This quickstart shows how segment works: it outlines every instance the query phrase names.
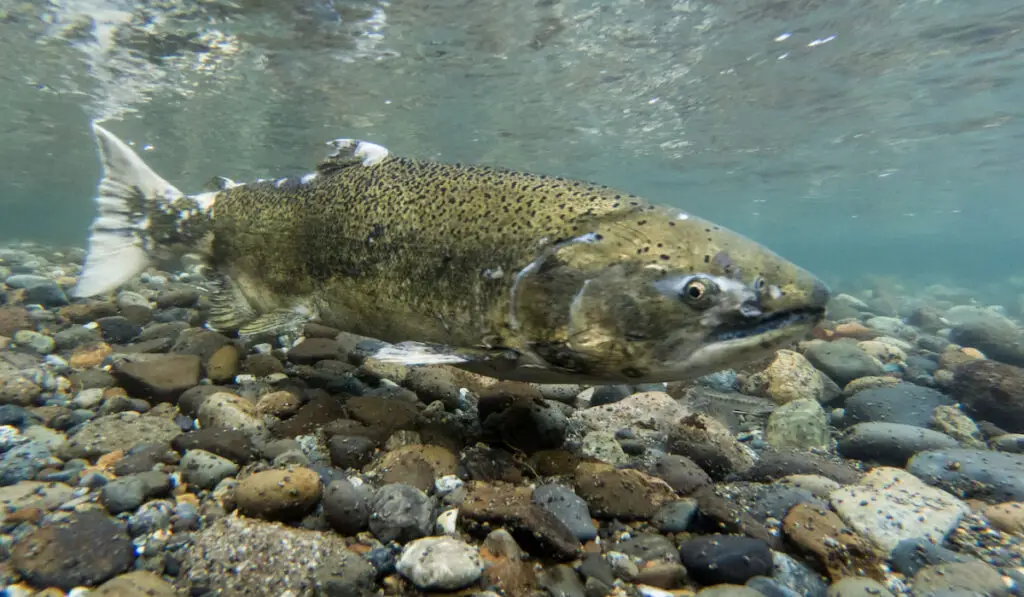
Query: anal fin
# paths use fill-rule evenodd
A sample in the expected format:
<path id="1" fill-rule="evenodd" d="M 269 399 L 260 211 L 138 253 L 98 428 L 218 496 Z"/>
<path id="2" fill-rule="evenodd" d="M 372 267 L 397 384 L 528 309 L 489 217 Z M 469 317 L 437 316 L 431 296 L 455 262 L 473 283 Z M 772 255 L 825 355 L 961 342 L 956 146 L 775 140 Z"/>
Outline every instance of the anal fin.
<path id="1" fill-rule="evenodd" d="M 515 360 L 518 355 L 514 351 L 503 349 L 471 348 L 408 341 L 384 347 L 372 355 L 375 360 L 385 363 L 401 364 L 409 366 L 447 364 L 454 365 L 467 363 L 497 360 Z"/>

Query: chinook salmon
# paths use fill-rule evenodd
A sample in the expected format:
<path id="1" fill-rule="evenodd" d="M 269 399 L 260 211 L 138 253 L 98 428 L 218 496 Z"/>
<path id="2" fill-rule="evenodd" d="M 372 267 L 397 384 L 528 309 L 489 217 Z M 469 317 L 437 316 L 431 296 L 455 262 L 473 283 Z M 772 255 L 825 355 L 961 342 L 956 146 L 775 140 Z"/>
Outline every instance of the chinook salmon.
<path id="1" fill-rule="evenodd" d="M 740 234 L 674 208 L 652 205 L 633 195 L 585 182 L 487 167 L 439 163 L 399 157 L 377 144 L 345 138 L 330 141 L 333 151 L 306 175 L 240 184 L 222 178 L 214 190 L 186 195 L 152 171 L 128 145 L 99 125 L 93 124 L 104 172 L 98 188 L 98 214 L 91 227 L 87 256 L 74 294 L 80 297 L 107 294 L 158 261 L 196 253 L 208 267 L 211 284 L 207 327 L 247 339 L 295 334 L 310 320 L 390 343 L 374 356 L 383 361 L 410 365 L 447 364 L 496 378 L 547 383 L 644 383 L 685 379 L 748 363 L 805 337 L 823 315 L 830 290 L 813 275 Z"/>

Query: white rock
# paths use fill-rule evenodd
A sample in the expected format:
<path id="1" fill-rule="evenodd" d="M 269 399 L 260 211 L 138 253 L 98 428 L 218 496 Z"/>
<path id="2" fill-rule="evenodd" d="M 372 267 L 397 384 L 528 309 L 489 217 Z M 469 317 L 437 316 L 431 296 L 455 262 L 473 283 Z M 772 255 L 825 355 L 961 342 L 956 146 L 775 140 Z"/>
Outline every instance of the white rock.
<path id="1" fill-rule="evenodd" d="M 435 528 L 437 533 L 448 536 L 455 536 L 457 529 L 458 509 L 453 508 L 440 513 L 436 519 L 435 524 Z"/>
<path id="2" fill-rule="evenodd" d="M 946 536 L 957 526 L 969 508 L 963 501 L 944 491 L 926 484 L 915 476 L 901 469 L 889 467 L 878 467 L 863 477 L 859 485 L 848 486 L 833 491 L 830 495 L 831 506 L 849 526 L 890 552 L 902 540 L 913 538 L 924 538 L 936 544 L 941 544 Z"/>
<path id="3" fill-rule="evenodd" d="M 483 572 L 483 563 L 476 548 L 451 537 L 425 537 L 411 542 L 405 546 L 396 566 L 397 571 L 421 590 L 454 591 L 465 587 L 477 581 Z"/>

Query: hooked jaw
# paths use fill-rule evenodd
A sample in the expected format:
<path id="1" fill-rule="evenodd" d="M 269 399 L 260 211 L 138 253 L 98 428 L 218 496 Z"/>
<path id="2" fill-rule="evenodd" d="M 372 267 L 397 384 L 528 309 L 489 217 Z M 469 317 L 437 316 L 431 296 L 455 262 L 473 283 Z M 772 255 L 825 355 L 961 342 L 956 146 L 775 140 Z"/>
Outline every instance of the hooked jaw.
<path id="1" fill-rule="evenodd" d="M 734 311 L 734 317 L 728 318 L 712 328 L 707 339 L 712 342 L 727 342 L 752 338 L 770 341 L 776 337 L 795 335 L 805 332 L 821 321 L 831 294 L 829 288 L 821 281 L 813 277 L 804 284 L 789 292 L 784 291 L 776 286 L 765 286 L 759 289 L 751 289 L 749 296 Z"/>

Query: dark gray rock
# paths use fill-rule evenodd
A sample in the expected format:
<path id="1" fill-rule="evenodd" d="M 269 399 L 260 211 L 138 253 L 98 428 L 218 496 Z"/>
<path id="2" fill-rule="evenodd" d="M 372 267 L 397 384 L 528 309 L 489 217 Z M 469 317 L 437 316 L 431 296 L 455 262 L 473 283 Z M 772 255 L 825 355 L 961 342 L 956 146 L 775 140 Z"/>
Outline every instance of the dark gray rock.
<path id="1" fill-rule="evenodd" d="M 702 585 L 733 584 L 742 585 L 753 576 L 768 576 L 773 568 L 772 552 L 764 541 L 747 537 L 728 535 L 708 535 L 689 540 L 683 543 L 679 548 L 681 560 L 692 578 Z"/>
<path id="2" fill-rule="evenodd" d="M 866 422 L 879 422 L 896 423 L 926 428 L 929 427 L 933 410 L 940 405 L 952 406 L 955 400 L 936 390 L 907 383 L 900 383 L 895 385 L 866 389 L 856 393 L 846 401 L 844 421 L 850 424 Z"/>
<path id="3" fill-rule="evenodd" d="M 692 460 L 684 456 L 673 454 L 665 454 L 651 466 L 649 473 L 660 478 L 670 485 L 673 489 L 683 495 L 687 495 L 699 488 L 713 483 L 711 477 L 698 465 Z"/>
<path id="4" fill-rule="evenodd" d="M 1024 501 L 1024 455 L 973 449 L 949 449 L 923 452 L 916 455 L 907 463 L 907 470 L 926 482 L 943 488 L 961 497 L 999 501 Z"/>
<path id="5" fill-rule="evenodd" d="M 157 471 L 149 471 L 115 479 L 104 486 L 99 497 L 101 503 L 113 514 L 133 511 L 137 509 L 148 500 L 166 495 L 170 492 L 171 486 L 170 478 L 167 474 Z"/>
<path id="6" fill-rule="evenodd" d="M 808 490 L 787 485 L 778 485 L 774 484 L 757 487 L 755 492 L 751 497 L 749 508 L 749 513 L 757 519 L 762 520 L 769 518 L 774 518 L 780 521 L 784 519 L 789 510 L 794 506 L 801 503 L 806 503 L 824 508 L 828 508 L 827 504 L 816 497 Z"/>
<path id="7" fill-rule="evenodd" d="M 132 355 L 128 358 L 116 362 L 112 372 L 125 389 L 132 395 L 145 397 L 156 402 L 176 401 L 185 390 L 198 385 L 201 372 L 201 362 L 199 356 L 184 354 L 147 354 L 143 355 Z"/>
<path id="8" fill-rule="evenodd" d="M 0 458 L 0 486 L 13 485 L 21 481 L 33 479 L 46 465 L 51 456 L 49 449 L 44 444 L 34 441 L 27 441 L 8 450 Z"/>
<path id="9" fill-rule="evenodd" d="M 645 562 L 660 561 L 676 563 L 680 562 L 679 552 L 671 540 L 661 535 L 650 533 L 642 533 L 615 545 L 613 549 L 639 559 Z"/>
<path id="10" fill-rule="evenodd" d="M 343 535 L 349 536 L 354 535 L 368 528 L 374 497 L 374 489 L 366 484 L 362 484 L 357 486 L 347 479 L 337 479 L 328 484 L 322 499 L 322 506 L 327 520 L 332 528 Z"/>
<path id="11" fill-rule="evenodd" d="M 882 375 L 883 369 L 881 364 L 858 347 L 856 343 L 844 341 L 812 343 L 803 354 L 815 367 L 827 375 L 840 386 L 844 386 L 854 379 L 862 377 Z"/>
<path id="12" fill-rule="evenodd" d="M 236 430 L 211 428 L 189 432 L 175 437 L 171 442 L 172 448 L 182 454 L 190 450 L 202 450 L 227 459 L 241 465 L 247 464 L 256 456 L 256 450 L 248 436 L 243 432 Z"/>
<path id="13" fill-rule="evenodd" d="M 667 533 L 680 533 L 688 530 L 697 513 L 697 504 L 695 500 L 688 498 L 668 502 L 660 507 L 652 518 L 652 524 L 657 527 L 660 532 Z"/>
<path id="14" fill-rule="evenodd" d="M 407 542 L 431 534 L 433 523 L 434 501 L 417 488 L 403 484 L 392 484 L 380 488 L 374 497 L 372 504 L 372 515 L 369 522 L 369 528 L 379 540 L 386 543 L 392 541 Z"/>
<path id="15" fill-rule="evenodd" d="M 974 560 L 970 557 L 934 544 L 923 537 L 906 539 L 898 543 L 896 547 L 890 552 L 890 560 L 895 569 L 909 578 L 914 576 L 918 571 L 927 566 L 953 562 L 966 562 Z"/>
<path id="16" fill-rule="evenodd" d="M 67 520 L 44 525 L 22 537 L 16 542 L 12 550 L 11 561 L 24 578 L 37 587 L 57 587 L 66 591 L 78 586 L 92 586 L 97 585 L 130 568 L 134 561 L 135 553 L 133 544 L 123 525 L 95 508 L 72 513 Z"/>
<path id="17" fill-rule="evenodd" d="M 107 316 L 97 320 L 103 339 L 107 342 L 113 344 L 126 344 L 132 341 L 141 333 L 141 327 L 123 316 Z"/>
<path id="18" fill-rule="evenodd" d="M 334 436 L 329 440 L 328 445 L 332 464 L 337 467 L 343 469 L 353 468 L 358 469 L 362 467 L 370 461 L 376 448 L 376 442 L 363 436 Z"/>
<path id="19" fill-rule="evenodd" d="M 377 573 L 368 561 L 358 554 L 351 552 L 342 552 L 342 557 L 324 562 L 318 566 L 314 575 L 314 580 L 317 590 L 316 594 L 322 597 L 360 597 L 374 592 Z"/>
<path id="20" fill-rule="evenodd" d="M 955 439 L 941 432 L 914 426 L 895 423 L 869 422 L 856 424 L 845 430 L 838 440 L 838 453 L 847 458 L 875 462 L 885 465 L 903 467 L 914 454 L 928 450 L 957 448 L 959 444 Z"/>
<path id="21" fill-rule="evenodd" d="M 239 469 L 239 465 L 228 459 L 200 449 L 193 449 L 185 452 L 180 462 L 180 468 L 185 479 L 189 484 L 201 489 L 213 489 L 221 480 L 236 475 Z"/>
<path id="22" fill-rule="evenodd" d="M 557 484 L 547 484 L 536 487 L 532 495 L 532 501 L 550 512 L 568 527 L 573 534 L 582 542 L 593 540 L 597 535 L 597 529 L 593 523 L 587 503 L 570 488 Z"/>
<path id="23" fill-rule="evenodd" d="M 589 403 L 590 407 L 595 407 L 618 402 L 631 395 L 633 391 L 631 387 L 627 385 L 602 385 L 595 387 Z"/>

